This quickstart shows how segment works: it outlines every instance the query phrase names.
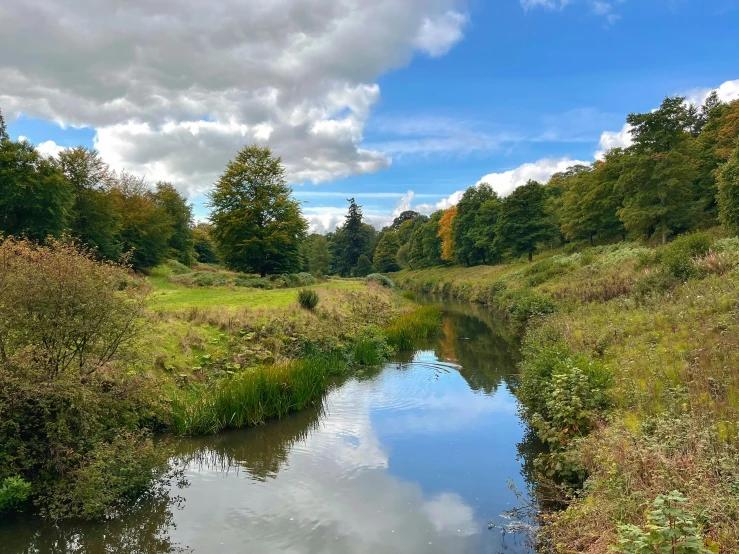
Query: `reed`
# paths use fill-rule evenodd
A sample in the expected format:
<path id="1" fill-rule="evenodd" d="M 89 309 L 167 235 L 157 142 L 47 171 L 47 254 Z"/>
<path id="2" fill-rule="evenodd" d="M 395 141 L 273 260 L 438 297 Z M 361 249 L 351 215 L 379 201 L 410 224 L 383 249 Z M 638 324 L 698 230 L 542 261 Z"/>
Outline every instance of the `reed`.
<path id="1" fill-rule="evenodd" d="M 441 314 L 438 309 L 432 306 L 424 306 L 400 317 L 390 324 L 384 329 L 387 339 L 388 344 L 401 351 L 405 351 L 413 349 L 414 345 L 420 340 L 431 338 L 438 332 L 441 326 Z"/>

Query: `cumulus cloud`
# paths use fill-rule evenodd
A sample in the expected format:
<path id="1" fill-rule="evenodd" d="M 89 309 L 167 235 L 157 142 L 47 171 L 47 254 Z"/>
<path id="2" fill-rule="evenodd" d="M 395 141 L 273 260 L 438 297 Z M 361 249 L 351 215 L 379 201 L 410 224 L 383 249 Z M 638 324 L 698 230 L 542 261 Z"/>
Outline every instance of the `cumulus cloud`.
<path id="1" fill-rule="evenodd" d="M 631 135 L 632 126 L 628 124 L 625 124 L 620 131 L 606 131 L 602 133 L 599 142 L 599 148 L 596 152 L 595 157 L 597 159 L 602 159 L 607 151 L 616 148 L 628 148 L 633 142 L 632 133 Z"/>
<path id="2" fill-rule="evenodd" d="M 466 20 L 464 0 L 410 0 L 400 3 L 369 0 L 277 0 L 267 3 L 221 0 L 205 3 L 194 0 L 133 0 L 122 4 L 116 0 L 40 0 L 30 3 L 18 2 L 5 5 L 0 23 L 0 102 L 9 117 L 21 113 L 74 126 L 88 126 L 96 129 L 95 145 L 114 167 L 173 181 L 179 188 L 193 194 L 209 187 L 224 164 L 245 142 L 267 142 L 283 156 L 291 183 L 321 182 L 385 169 L 390 163 L 389 155 L 361 147 L 364 124 L 381 95 L 375 80 L 386 71 L 407 64 L 416 51 L 440 57 L 462 38 Z"/>
<path id="3" fill-rule="evenodd" d="M 702 105 L 710 93 L 714 90 L 718 93 L 719 99 L 725 102 L 730 102 L 739 99 L 739 79 L 724 82 L 717 89 L 705 88 L 698 88 L 688 91 L 685 95 L 690 103 L 697 105 Z"/>
<path id="4" fill-rule="evenodd" d="M 36 147 L 37 151 L 43 156 L 50 157 L 56 157 L 58 154 L 66 149 L 65 147 L 58 145 L 53 140 L 49 140 L 39 143 Z M 21 135 L 18 137 L 18 141 L 28 141 L 27 137 Z"/>

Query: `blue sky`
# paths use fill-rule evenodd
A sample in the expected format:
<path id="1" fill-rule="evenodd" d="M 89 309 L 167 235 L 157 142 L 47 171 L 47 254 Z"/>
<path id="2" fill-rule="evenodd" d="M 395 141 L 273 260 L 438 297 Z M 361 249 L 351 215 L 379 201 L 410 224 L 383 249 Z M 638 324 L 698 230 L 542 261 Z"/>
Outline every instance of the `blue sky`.
<path id="1" fill-rule="evenodd" d="M 97 147 L 113 167 L 146 175 L 149 179 L 168 178 L 191 197 L 198 217 L 205 217 L 204 193 L 239 145 L 256 140 L 267 143 L 285 158 L 289 176 L 313 226 L 324 231 L 343 217 L 348 196 L 357 197 L 370 221 L 380 227 L 402 208 L 432 209 L 452 204 L 460 191 L 486 177 L 503 195 L 527 177 L 543 178 L 574 160 L 591 161 L 602 147 L 623 144 L 625 114 L 655 108 L 666 94 L 682 93 L 699 100 L 714 87 L 728 100 L 739 96 L 739 0 L 511 0 L 458 2 L 453 0 L 399 1 L 385 13 L 376 3 L 359 0 L 325 0 L 321 7 L 334 3 L 337 10 L 305 15 L 301 10 L 310 0 L 280 0 L 289 10 L 290 25 L 269 18 L 262 43 L 243 37 L 234 49 L 208 40 L 212 56 L 198 69 L 202 51 L 182 51 L 175 32 L 143 41 L 122 18 L 121 27 L 102 13 L 85 15 L 89 43 L 105 40 L 93 27 L 111 25 L 119 47 L 135 41 L 142 52 L 123 61 L 106 45 L 77 52 L 76 62 L 57 52 L 65 46 L 65 28 L 39 28 L 55 38 L 20 59 L 0 55 L 0 73 L 14 71 L 10 94 L 0 92 L 11 135 L 26 137 L 47 152 L 76 144 Z M 223 35 L 221 22 L 206 27 L 194 6 L 186 22 L 204 37 Z M 224 56 L 247 69 L 242 76 L 218 68 Z M 104 73 L 110 63 L 132 79 L 120 82 Z M 264 40 L 283 50 L 258 55 Z M 79 74 L 77 81 L 55 69 L 66 65 Z M 263 14 L 246 14 L 245 27 Z M 15 25 L 30 25 L 19 11 Z M 58 7 L 53 0 L 46 0 L 40 9 Z"/>

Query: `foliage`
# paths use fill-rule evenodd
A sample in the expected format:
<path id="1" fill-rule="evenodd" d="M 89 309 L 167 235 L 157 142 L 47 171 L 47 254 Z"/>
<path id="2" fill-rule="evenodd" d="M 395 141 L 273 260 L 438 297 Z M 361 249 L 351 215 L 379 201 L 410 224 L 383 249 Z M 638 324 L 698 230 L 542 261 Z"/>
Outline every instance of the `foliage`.
<path id="1" fill-rule="evenodd" d="M 523 288 L 505 294 L 503 302 L 506 307 L 506 311 L 513 322 L 519 326 L 525 325 L 531 318 L 540 317 L 553 313 L 556 309 L 556 304 L 547 296 L 535 292 L 529 288 Z"/>
<path id="2" fill-rule="evenodd" d="M 285 181 L 285 170 L 280 158 L 273 156 L 269 148 L 256 145 L 245 146 L 228 164 L 209 197 L 213 227 L 212 235 L 223 260 L 229 268 L 246 272 L 255 272 L 263 276 L 268 274 L 299 271 L 300 267 L 299 246 L 306 233 L 307 223 L 302 217 L 299 203 L 292 196 L 292 191 Z"/>
<path id="3" fill-rule="evenodd" d="M 733 151 L 727 162 L 721 166 L 717 174 L 718 190 L 717 203 L 718 201 L 719 219 L 726 229 L 735 235 L 739 235 L 739 140 L 736 147 Z M 739 101 L 735 104 L 739 107 Z"/>
<path id="4" fill-rule="evenodd" d="M 647 526 L 643 529 L 634 525 L 623 525 L 619 527 L 619 539 L 617 545 L 612 546 L 611 550 L 620 554 L 655 554 L 663 552 L 674 554 L 711 554 L 713 551 L 706 548 L 694 515 L 686 511 L 683 506 L 688 500 L 678 491 L 673 491 L 666 495 L 659 495 L 654 501 L 651 509 L 647 515 Z"/>
<path id="5" fill-rule="evenodd" d="M 409 350 L 413 348 L 417 341 L 433 337 L 439 330 L 441 326 L 441 314 L 438 309 L 432 306 L 424 306 L 400 317 L 391 323 L 384 331 L 387 337 L 387 343 L 399 350 Z"/>
<path id="6" fill-rule="evenodd" d="M 361 206 L 357 205 L 353 197 L 347 201 L 350 203 L 344 224 L 336 229 L 332 247 L 336 272 L 345 277 L 350 275 L 352 269 L 356 266 L 361 255 L 365 254 L 372 259 L 371 252 L 375 232 L 373 228 L 364 224 Z"/>
<path id="7" fill-rule="evenodd" d="M 176 260 L 172 259 L 166 260 L 164 265 L 170 269 L 173 274 L 178 275 L 190 274 L 193 273 L 193 270 L 180 262 Z"/>
<path id="8" fill-rule="evenodd" d="M 441 252 L 440 256 L 441 260 L 451 262 L 455 260 L 454 245 L 454 240 L 453 223 L 457 213 L 457 208 L 454 206 L 444 211 L 438 222 L 438 228 L 437 235 L 441 240 Z"/>
<path id="9" fill-rule="evenodd" d="M 301 255 L 304 261 L 303 265 L 306 270 L 316 277 L 322 278 L 329 274 L 331 269 L 331 255 L 328 241 L 325 236 L 317 234 L 310 234 L 301 244 Z"/>
<path id="10" fill-rule="evenodd" d="M 16 142 L 5 139 L 0 142 L 0 233 L 7 235 L 25 236 L 37 240 L 44 240 L 48 235 L 58 237 L 63 233 L 74 199 L 72 186 L 53 162 L 40 155 L 33 145 L 26 141 Z"/>
<path id="11" fill-rule="evenodd" d="M 193 228 L 193 247 L 198 262 L 206 264 L 215 264 L 219 262 L 215 245 L 212 239 L 212 225 L 201 222 Z"/>
<path id="12" fill-rule="evenodd" d="M 29 497 L 31 492 L 32 485 L 20 477 L 16 476 L 6 477 L 0 484 L 0 513 L 5 512 L 18 510 L 26 501 Z"/>
<path id="13" fill-rule="evenodd" d="M 388 277 L 384 275 L 378 273 L 374 273 L 367 276 L 365 280 L 371 283 L 376 283 L 384 287 L 391 288 L 395 286 L 392 280 Z"/>
<path id="14" fill-rule="evenodd" d="M 400 269 L 396 259 L 400 244 L 397 233 L 391 229 L 383 233 L 376 248 L 374 258 L 374 265 L 377 271 L 383 273 L 396 271 Z"/>
<path id="15" fill-rule="evenodd" d="M 708 234 L 699 232 L 680 236 L 674 241 L 665 247 L 661 253 L 661 264 L 671 275 L 680 280 L 686 280 L 697 275 L 698 271 L 697 267 L 694 261 L 696 257 L 700 258 L 708 253 L 711 247 L 712 239 Z"/>
<path id="16" fill-rule="evenodd" d="M 457 205 L 457 212 L 452 224 L 455 258 L 457 262 L 468 266 L 491 262 L 499 260 L 500 256 L 498 249 L 500 242 L 496 240 L 497 222 L 501 207 L 501 203 L 498 196 L 489 185 L 484 183 L 474 187 L 470 187 L 465 192 Z"/>
<path id="17" fill-rule="evenodd" d="M 550 238 L 554 230 L 547 218 L 546 209 L 547 192 L 542 185 L 534 181 L 530 181 L 525 185 L 517 188 L 506 199 L 501 208 L 498 225 L 499 241 L 516 256 L 527 254 L 530 262 L 540 243 Z"/>
<path id="18" fill-rule="evenodd" d="M 22 365 L 38 370 L 51 377 L 67 371 L 75 371 L 87 374 L 104 367 L 135 337 L 147 290 L 143 284 L 134 280 L 123 268 L 96 260 L 89 251 L 79 249 L 72 243 L 51 239 L 46 246 L 38 246 L 26 240 L 7 239 L 0 246 L 0 366 Z"/>
<path id="19" fill-rule="evenodd" d="M 374 272 L 374 268 L 371 261 L 366 254 L 362 254 L 359 258 L 357 265 L 353 268 L 352 272 L 352 276 L 357 277 L 365 277 Z"/>
<path id="20" fill-rule="evenodd" d="M 352 355 L 353 359 L 357 364 L 365 366 L 376 366 L 382 363 L 392 355 L 392 348 L 388 343 L 385 333 L 378 327 L 374 326 L 370 326 L 363 330 L 357 338 Z"/>
<path id="21" fill-rule="evenodd" d="M 301 289 L 298 293 L 298 302 L 302 308 L 309 310 L 313 310 L 318 304 L 320 299 L 318 295 L 314 290 L 310 289 Z"/>
<path id="22" fill-rule="evenodd" d="M 187 203 L 187 199 L 178 192 L 171 183 L 157 182 L 154 196 L 156 203 L 169 220 L 172 232 L 168 242 L 169 250 L 169 255 L 185 265 L 191 265 L 195 259 L 192 206 Z"/>

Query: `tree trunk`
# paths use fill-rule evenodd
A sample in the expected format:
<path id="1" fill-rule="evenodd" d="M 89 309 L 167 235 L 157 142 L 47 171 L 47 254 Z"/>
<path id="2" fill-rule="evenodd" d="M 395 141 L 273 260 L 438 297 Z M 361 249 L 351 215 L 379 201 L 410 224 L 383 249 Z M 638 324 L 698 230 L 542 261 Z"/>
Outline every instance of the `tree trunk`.
<path id="1" fill-rule="evenodd" d="M 528 254 L 528 261 L 531 262 L 533 261 L 533 252 L 531 249 Z"/>

